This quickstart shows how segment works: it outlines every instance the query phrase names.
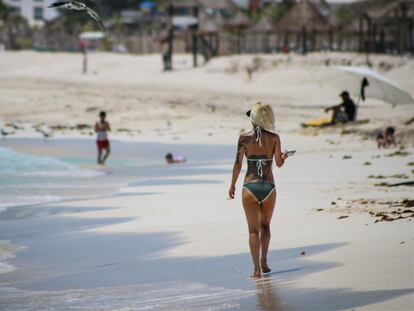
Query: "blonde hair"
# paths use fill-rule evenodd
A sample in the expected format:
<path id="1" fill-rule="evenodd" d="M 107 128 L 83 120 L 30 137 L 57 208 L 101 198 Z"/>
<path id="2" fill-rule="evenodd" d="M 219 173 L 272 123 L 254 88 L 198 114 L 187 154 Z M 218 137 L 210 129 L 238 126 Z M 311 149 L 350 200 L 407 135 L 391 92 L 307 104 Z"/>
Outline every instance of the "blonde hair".
<path id="1" fill-rule="evenodd" d="M 261 102 L 257 102 L 259 103 L 254 104 L 251 109 L 250 118 L 254 126 L 269 131 L 274 131 L 275 129 L 275 118 L 274 113 L 272 107 L 268 104 Z"/>

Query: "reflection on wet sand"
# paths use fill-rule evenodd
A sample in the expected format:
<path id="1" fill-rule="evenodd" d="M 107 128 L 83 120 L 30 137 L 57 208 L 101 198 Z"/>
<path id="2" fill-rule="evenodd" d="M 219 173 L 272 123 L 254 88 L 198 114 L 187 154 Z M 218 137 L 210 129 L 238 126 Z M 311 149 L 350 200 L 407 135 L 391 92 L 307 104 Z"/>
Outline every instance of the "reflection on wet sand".
<path id="1" fill-rule="evenodd" d="M 256 310 L 266 311 L 305 310 L 332 311 L 347 310 L 377 303 L 398 297 L 414 293 L 414 288 L 408 288 L 388 290 L 356 291 L 349 288 L 324 289 L 322 288 L 298 288 L 295 280 L 276 277 L 268 275 L 255 281 L 257 303 L 255 307 Z"/>
<path id="2" fill-rule="evenodd" d="M 257 295 L 257 309 L 262 311 L 281 310 L 287 310 L 286 302 L 284 302 L 278 294 L 275 281 L 271 276 L 264 276 L 263 278 L 256 281 Z"/>

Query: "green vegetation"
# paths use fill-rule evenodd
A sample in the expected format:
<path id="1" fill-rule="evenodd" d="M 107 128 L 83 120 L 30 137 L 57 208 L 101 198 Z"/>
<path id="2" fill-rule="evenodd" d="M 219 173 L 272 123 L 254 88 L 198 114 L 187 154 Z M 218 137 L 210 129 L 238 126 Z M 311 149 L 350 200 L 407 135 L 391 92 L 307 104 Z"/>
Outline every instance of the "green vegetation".
<path id="1" fill-rule="evenodd" d="M 4 19 L 3 20 L 7 19 L 7 18 L 10 14 L 11 13 L 11 9 L 7 6 L 6 6 L 2 0 L 0 0 L 0 19 Z"/>
<path id="2" fill-rule="evenodd" d="M 351 8 L 351 7 L 343 5 L 336 11 L 336 14 L 337 18 L 341 21 L 341 23 L 345 25 L 351 23 L 354 17 L 355 17 L 355 13 Z"/>
<path id="3" fill-rule="evenodd" d="M 285 14 L 296 4 L 296 0 L 284 0 L 280 3 L 276 3 L 271 5 L 266 8 L 263 12 L 264 15 L 269 17 L 273 22 L 276 22 L 282 19 Z"/>

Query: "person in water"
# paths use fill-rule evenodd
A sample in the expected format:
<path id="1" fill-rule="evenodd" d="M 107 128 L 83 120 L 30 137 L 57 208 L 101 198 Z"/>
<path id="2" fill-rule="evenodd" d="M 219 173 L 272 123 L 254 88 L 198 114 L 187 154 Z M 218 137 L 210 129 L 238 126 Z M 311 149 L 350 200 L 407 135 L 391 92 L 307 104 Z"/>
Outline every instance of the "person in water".
<path id="1" fill-rule="evenodd" d="M 242 201 L 248 225 L 250 250 L 254 266 L 254 271 L 252 277 L 257 278 L 261 277 L 261 273 L 267 273 L 271 271 L 267 262 L 267 255 L 271 235 L 270 230 L 270 224 L 276 201 L 276 190 L 272 170 L 273 157 L 277 167 L 282 167 L 285 161 L 288 157 L 288 152 L 281 152 L 281 142 L 278 134 L 274 132 L 274 114 L 270 105 L 263 103 L 256 103 L 247 114 L 251 120 L 253 127 L 251 131 L 240 135 L 238 143 L 236 160 L 234 164 L 231 184 L 229 190 L 229 197 L 234 200 L 235 194 L 235 185 L 241 170 L 244 156 L 247 158 L 247 169 L 242 192 Z"/>
<path id="2" fill-rule="evenodd" d="M 110 152 L 110 143 L 108 139 L 108 132 L 111 131 L 110 125 L 108 121 L 106 121 L 106 112 L 102 111 L 99 115 L 100 120 L 95 123 L 95 131 L 97 134 L 96 142 L 98 151 L 97 162 L 99 164 L 104 166 L 105 162 L 109 156 Z M 103 156 L 103 154 L 104 149 L 105 150 L 105 154 Z"/>
<path id="3" fill-rule="evenodd" d="M 186 161 L 186 159 L 184 157 L 180 156 L 173 156 L 173 154 L 169 153 L 168 152 L 165 156 L 165 161 L 166 159 L 167 164 L 172 164 L 185 163 Z"/>
<path id="4" fill-rule="evenodd" d="M 332 120 L 332 124 L 349 122 L 350 121 L 355 121 L 356 117 L 356 106 L 353 100 L 352 100 L 348 91 L 344 91 L 339 95 L 342 99 L 342 103 L 337 105 L 332 106 L 325 109 L 325 112 L 333 111 Z"/>

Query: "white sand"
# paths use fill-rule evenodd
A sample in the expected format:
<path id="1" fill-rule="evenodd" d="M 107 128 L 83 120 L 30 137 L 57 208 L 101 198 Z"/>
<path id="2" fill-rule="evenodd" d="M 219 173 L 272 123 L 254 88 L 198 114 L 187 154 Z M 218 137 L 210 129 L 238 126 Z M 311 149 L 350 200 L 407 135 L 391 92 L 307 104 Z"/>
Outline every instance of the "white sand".
<path id="1" fill-rule="evenodd" d="M 278 116 L 278 126 L 280 130 L 298 130 L 298 124 L 312 117 L 320 117 L 323 113 L 322 107 L 337 103 L 339 90 L 328 87 L 322 87 L 318 81 L 318 72 L 326 59 L 331 59 L 331 64 L 340 64 L 351 59 L 354 65 L 362 64 L 364 57 L 351 54 L 313 54 L 307 57 L 278 55 L 274 56 L 260 56 L 260 70 L 254 74 L 252 81 L 248 81 L 245 66 L 253 62 L 254 56 L 243 56 L 225 57 L 213 60 L 208 66 L 192 70 L 190 56 L 179 55 L 174 58 L 176 71 L 172 73 L 163 73 L 159 56 L 135 56 L 97 53 L 90 55 L 90 74 L 85 76 L 80 73 L 81 56 L 77 54 L 59 54 L 21 52 L 17 53 L 2 53 L 0 59 L 0 97 L 1 119 L 18 123 L 25 127 L 25 131 L 18 130 L 13 132 L 26 136 L 33 131 L 32 126 L 44 123 L 48 126 L 74 126 L 78 124 L 93 124 L 100 109 L 108 110 L 110 119 L 115 130 L 128 129 L 133 132 L 119 132 L 117 137 L 135 137 L 140 140 L 181 141 L 195 142 L 210 141 L 215 143 L 232 142 L 239 131 L 250 126 L 243 113 L 251 104 L 259 100 L 265 100 L 273 105 Z M 374 129 L 387 123 L 398 124 L 414 114 L 414 107 L 400 106 L 394 108 L 375 100 L 369 100 L 361 106 L 359 117 L 371 119 L 371 123 L 364 128 Z M 414 95 L 414 83 L 412 77 L 413 60 L 387 56 L 373 58 L 374 64 L 387 63 L 395 68 L 384 73 Z M 57 131 L 56 135 L 65 134 L 78 135 L 80 131 Z M 92 132 L 87 129 L 80 132 L 87 136 Z M 381 66 L 373 67 L 381 71 Z"/>
<path id="2" fill-rule="evenodd" d="M 252 62 L 253 56 L 228 57 L 215 60 L 206 67 L 190 69 L 190 56 L 176 56 L 176 73 L 161 73 L 160 56 L 138 56 L 103 54 L 90 54 L 91 75 L 80 75 L 81 56 L 76 54 L 42 54 L 23 52 L 0 54 L 0 111 L 3 122 L 22 124 L 26 130 L 16 130 L 16 136 L 40 135 L 31 129 L 36 124 L 75 126 L 80 123 L 93 124 L 99 109 L 107 110 L 117 138 L 147 141 L 235 144 L 239 130 L 249 128 L 249 123 L 243 114 L 250 104 L 260 100 L 268 101 L 274 106 L 284 148 L 299 150 L 276 175 L 278 198 L 272 229 L 271 250 L 331 243 L 346 243 L 327 252 L 305 255 L 319 262 L 334 262 L 340 266 L 301 277 L 295 282 L 294 287 L 343 288 L 365 291 L 374 290 L 408 289 L 414 287 L 414 230 L 412 220 L 376 223 L 367 210 L 380 211 L 389 207 L 378 202 L 413 199 L 411 187 L 386 188 L 373 186 L 381 180 L 369 179 L 368 175 L 386 175 L 405 174 L 412 180 L 413 174 L 407 163 L 413 161 L 413 125 L 403 127 L 401 123 L 414 116 L 414 106 L 392 106 L 370 99 L 360 109 L 360 118 L 369 118 L 372 122 L 351 129 L 360 134 L 372 133 L 376 128 L 394 124 L 409 153 L 407 157 L 384 157 L 393 150 L 377 150 L 373 139 L 364 140 L 358 135 L 340 135 L 342 128 L 304 131 L 299 128 L 299 123 L 322 114 L 322 107 L 338 102 L 338 90 L 319 87 L 314 71 L 328 58 L 335 63 L 351 59 L 354 65 L 362 64 L 363 57 L 347 54 L 317 54 L 306 57 L 262 56 L 263 68 L 249 82 L 243 68 L 244 64 Z M 247 231 L 240 199 L 226 200 L 230 175 L 207 175 L 193 178 L 217 181 L 213 184 L 131 187 L 121 190 L 131 195 L 72 203 L 78 207 L 103 206 L 115 208 L 107 211 L 82 213 L 81 217 L 133 217 L 133 221 L 99 228 L 94 231 L 106 234 L 121 232 L 179 232 L 187 243 L 171 249 L 165 256 L 218 256 L 248 252 Z M 387 56 L 373 57 L 374 64 L 385 62 L 395 68 L 384 73 L 414 95 L 414 60 Z M 390 300 L 380 301 L 375 305 L 357 306 L 358 310 L 408 310 L 414 308 L 414 293 Z M 76 131 L 55 131 L 56 136 L 88 136 L 90 130 Z M 365 199 L 377 201 L 368 207 L 355 202 Z M 158 195 L 138 196 L 141 192 L 162 192 Z M 231 163 L 223 163 L 220 168 L 231 169 Z M 130 133 L 119 133 L 120 128 L 131 129 Z M 387 178 L 386 182 L 399 182 L 394 178 Z M 350 160 L 343 159 L 343 155 L 352 155 Z M 242 181 L 242 175 L 239 180 L 238 195 Z M 278 258 L 271 258 L 270 262 L 277 263 Z M 351 217 L 337 220 L 342 215 Z M 237 62 L 242 69 L 235 70 Z M 369 160 L 370 166 L 362 165 Z"/>

